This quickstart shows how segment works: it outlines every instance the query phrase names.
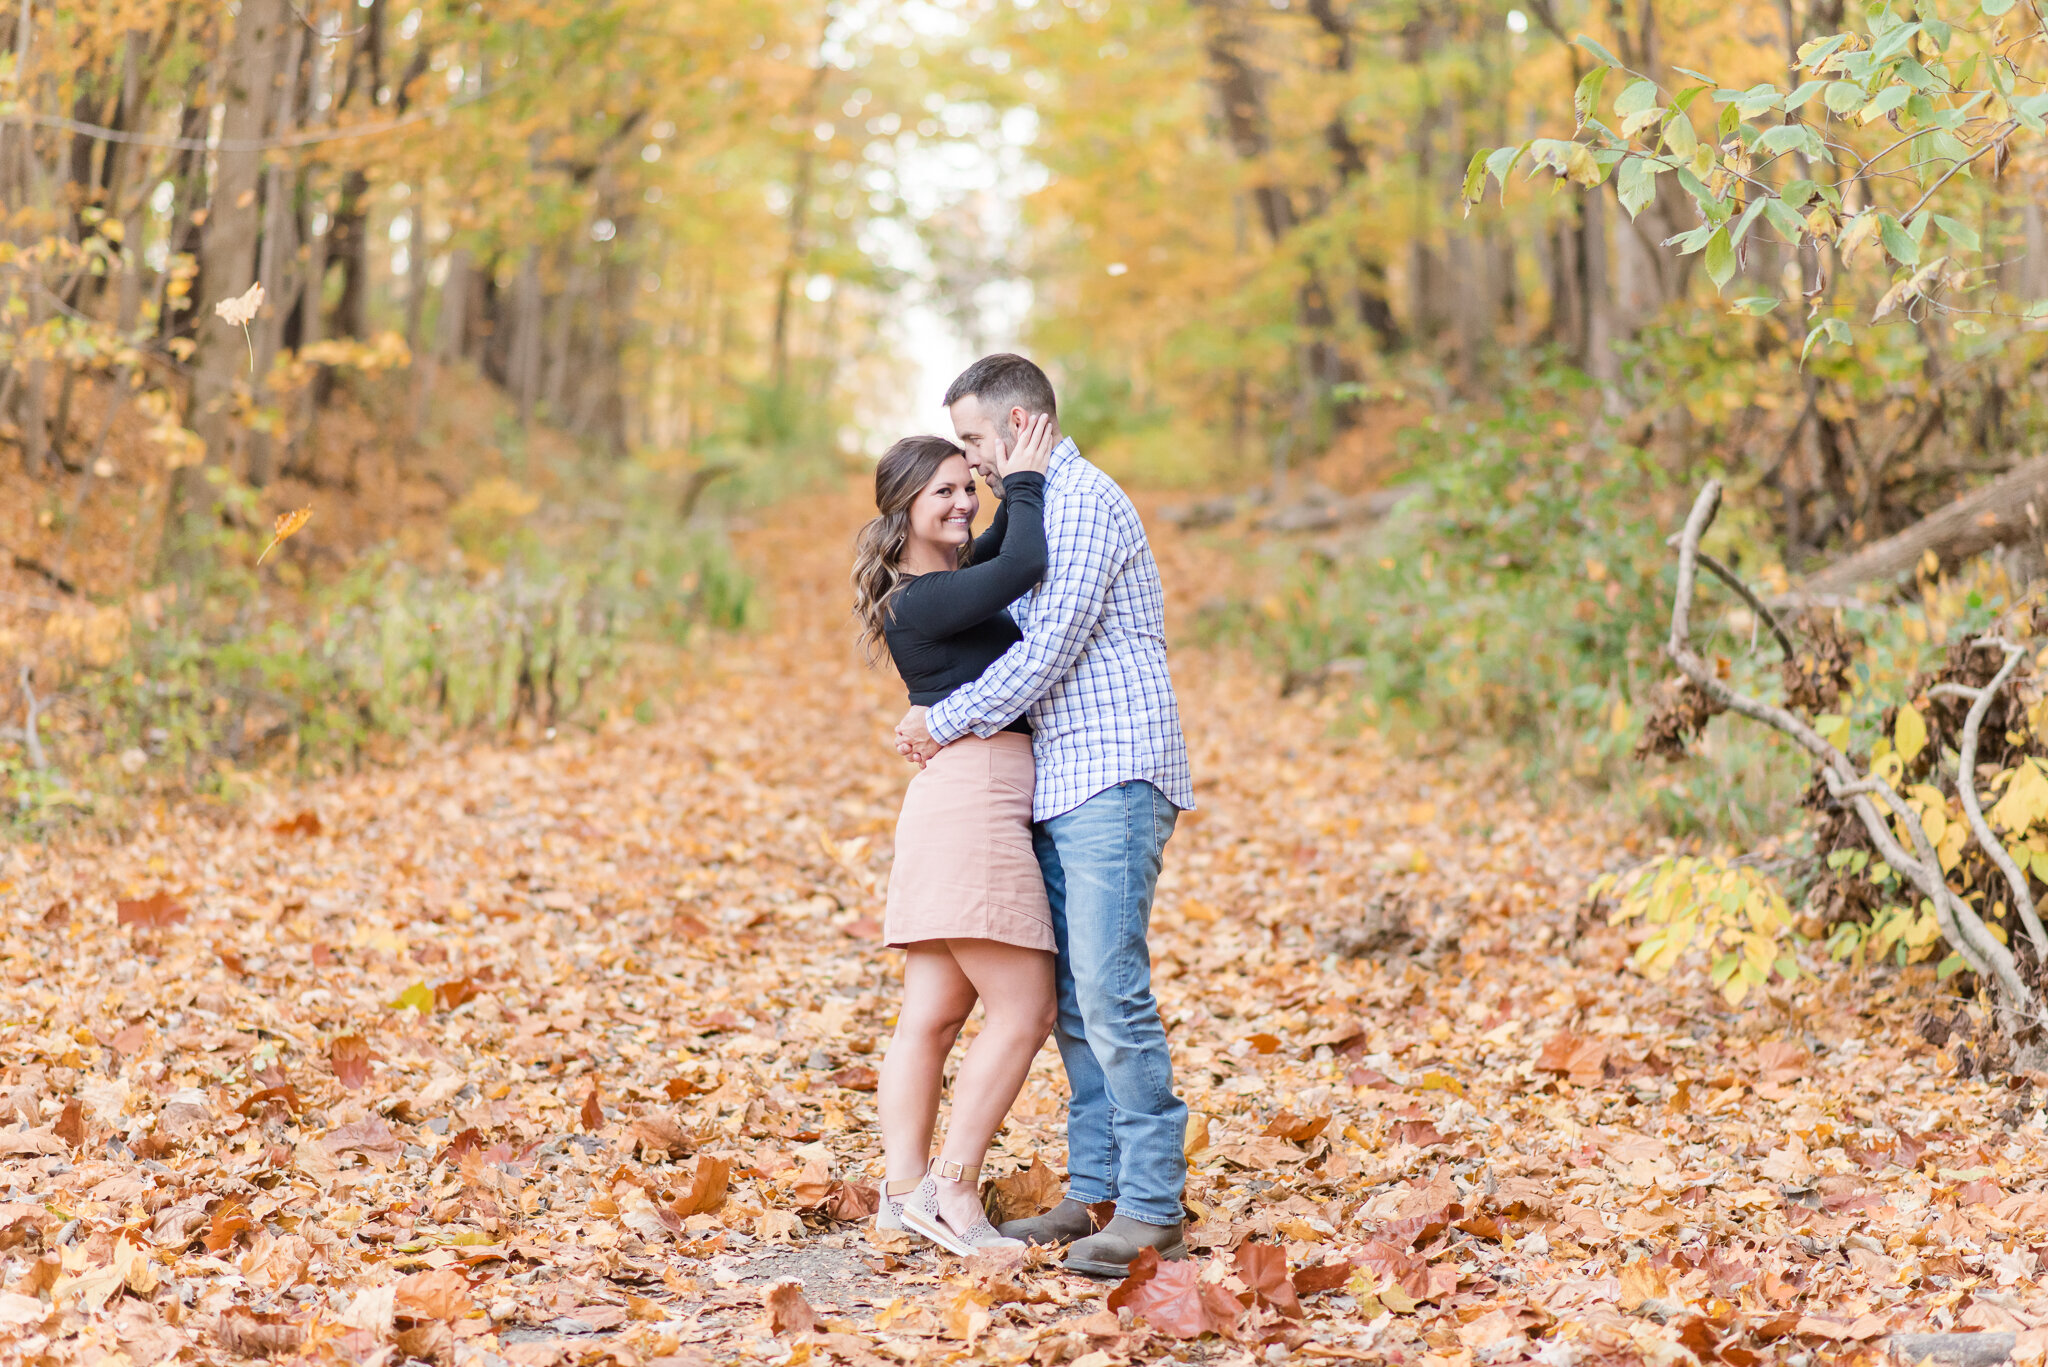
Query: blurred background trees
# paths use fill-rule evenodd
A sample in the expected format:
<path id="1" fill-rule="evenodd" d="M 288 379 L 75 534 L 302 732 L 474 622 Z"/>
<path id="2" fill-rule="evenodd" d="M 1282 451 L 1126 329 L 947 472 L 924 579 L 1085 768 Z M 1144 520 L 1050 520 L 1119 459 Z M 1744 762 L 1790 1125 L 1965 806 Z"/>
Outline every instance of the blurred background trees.
<path id="1" fill-rule="evenodd" d="M 306 731 L 323 679 L 354 701 L 322 725 L 360 750 L 410 708 L 531 726 L 594 697 L 581 683 L 630 623 L 672 634 L 746 619 L 748 593 L 702 509 L 774 496 L 879 444 L 967 352 L 1018 344 L 1055 370 L 1067 425 L 1110 469 L 1142 486 L 1190 489 L 1174 514 L 1252 570 L 1184 627 L 1266 651 L 1286 688 L 1355 691 L 1364 722 L 1445 744 L 1502 747 L 1538 774 L 1610 788 L 1676 834 L 1781 830 L 1799 788 L 1716 724 L 1698 743 L 1710 764 L 1644 773 L 1629 761 L 1656 680 L 1671 567 L 1663 544 L 1705 475 L 1728 489 L 1711 551 L 1781 596 L 2040 451 L 2043 338 L 2028 310 L 2048 293 L 2038 9 L 2015 1 L 1609 0 L 715 0 L 413 5 L 397 0 L 140 1 L 6 12 L 0 86 L 0 361 L 0 655 L 66 695 L 45 725 L 128 729 L 81 747 L 152 771 L 188 737 L 186 773 L 247 764 Z M 1940 554 L 1859 630 L 1896 645 L 1897 673 L 2039 572 L 2021 498 L 1981 583 Z M 272 516 L 308 506 L 313 521 L 259 568 Z M 288 635 L 223 679 L 224 648 L 275 628 Z M 355 613 L 395 623 L 374 652 L 337 634 Z M 437 634 L 436 597 L 464 602 L 470 645 Z M 246 335 L 214 309 L 263 287 Z M 130 681 L 87 718 L 86 680 Z M 1723 653 L 1753 668 L 1737 614 Z"/>

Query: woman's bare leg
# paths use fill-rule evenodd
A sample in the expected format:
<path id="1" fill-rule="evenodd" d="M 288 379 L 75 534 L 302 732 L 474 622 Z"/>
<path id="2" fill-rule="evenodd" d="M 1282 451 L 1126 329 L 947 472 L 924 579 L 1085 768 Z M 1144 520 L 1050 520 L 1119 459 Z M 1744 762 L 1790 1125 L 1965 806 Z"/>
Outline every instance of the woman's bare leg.
<path id="1" fill-rule="evenodd" d="M 1055 1016 L 1053 954 L 988 940 L 956 939 L 945 942 L 953 964 L 983 1004 L 984 1020 L 955 1077 L 948 1128 L 940 1157 L 970 1167 L 978 1165 L 1014 1101 L 1036 1055 L 1050 1033 Z M 941 1179 L 937 1182 L 941 1212 L 956 1231 L 968 1228 L 982 1212 L 975 1183 Z"/>
<path id="2" fill-rule="evenodd" d="M 922 1177 L 926 1172 L 941 1091 L 945 1061 L 976 999 L 976 989 L 943 940 L 912 944 L 907 951 L 903 997 L 896 1027 L 881 1068 L 877 1094 L 877 1110 L 883 1137 L 887 1183 L 899 1183 Z"/>

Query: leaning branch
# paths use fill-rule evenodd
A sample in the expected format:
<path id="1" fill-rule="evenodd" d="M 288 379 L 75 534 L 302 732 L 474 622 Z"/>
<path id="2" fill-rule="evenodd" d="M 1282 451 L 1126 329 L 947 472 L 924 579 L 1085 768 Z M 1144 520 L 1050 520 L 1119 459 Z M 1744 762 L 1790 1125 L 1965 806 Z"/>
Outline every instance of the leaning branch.
<path id="1" fill-rule="evenodd" d="M 1977 975 L 1994 980 L 2015 1009 L 2026 1011 L 2033 1001 L 2011 952 L 1994 938 L 1975 911 L 1948 887 L 1938 856 L 1917 814 L 1887 782 L 1860 772 L 1849 757 L 1793 712 L 1734 691 L 1694 651 L 1690 642 L 1690 613 L 1700 556 L 1699 544 L 1718 511 L 1722 487 L 1710 479 L 1698 496 L 1678 541 L 1679 565 L 1667 654 L 1693 684 L 1725 708 L 1775 729 L 1794 740 L 1820 763 L 1825 784 L 1838 801 L 1846 799 L 1869 834 L 1880 856 L 1930 901 L 1944 937 Z M 1871 798 L 1881 798 L 1914 848 L 1909 856 Z"/>
<path id="2" fill-rule="evenodd" d="M 1976 789 L 1975 768 L 1982 724 L 2000 689 L 2010 680 L 2027 651 L 2015 643 L 1987 637 L 1975 642 L 1976 649 L 1997 647 L 2005 651 L 2005 662 L 1991 681 L 1976 690 L 1953 684 L 1939 686 L 1933 692 L 1964 697 L 1971 701 L 1960 739 L 1957 781 L 1958 793 L 1974 835 L 1983 850 L 2004 876 L 2021 920 L 2041 961 L 2048 961 L 2048 938 L 2030 890 L 2028 878 L 1987 825 Z"/>

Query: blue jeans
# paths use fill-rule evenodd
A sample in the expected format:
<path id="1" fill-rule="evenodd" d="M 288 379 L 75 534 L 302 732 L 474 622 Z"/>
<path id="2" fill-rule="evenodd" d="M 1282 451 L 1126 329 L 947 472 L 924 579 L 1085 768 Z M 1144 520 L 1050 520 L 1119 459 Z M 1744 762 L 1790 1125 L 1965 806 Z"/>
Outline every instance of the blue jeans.
<path id="1" fill-rule="evenodd" d="M 1126 780 L 1032 830 L 1048 894 L 1058 954 L 1055 973 L 1057 1015 L 1054 1033 L 1069 1080 L 1068 1155 L 1069 1197 L 1090 1204 L 1114 1199 L 1118 1214 L 1159 1226 L 1181 1222 L 1186 1170 L 1184 1153 L 1187 1107 L 1174 1093 L 1167 1038 L 1152 990 L 1147 936 L 1155 886 L 1179 812 L 1151 783 Z"/>

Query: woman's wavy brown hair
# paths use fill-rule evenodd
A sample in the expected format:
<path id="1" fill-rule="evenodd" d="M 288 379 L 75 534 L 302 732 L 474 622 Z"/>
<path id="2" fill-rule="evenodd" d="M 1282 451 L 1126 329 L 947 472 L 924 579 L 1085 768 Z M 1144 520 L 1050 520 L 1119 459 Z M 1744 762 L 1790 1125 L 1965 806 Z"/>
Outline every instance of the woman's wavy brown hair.
<path id="1" fill-rule="evenodd" d="M 909 531 L 909 509 L 948 458 L 965 455 L 961 447 L 943 437 L 926 435 L 903 438 L 892 445 L 877 464 L 875 478 L 875 500 L 879 515 L 863 526 L 857 535 L 851 578 L 855 596 L 854 611 L 861 624 L 860 645 L 867 660 L 872 666 L 880 655 L 890 601 L 906 580 L 898 569 Z M 968 549 L 961 547 L 963 562 Z"/>

